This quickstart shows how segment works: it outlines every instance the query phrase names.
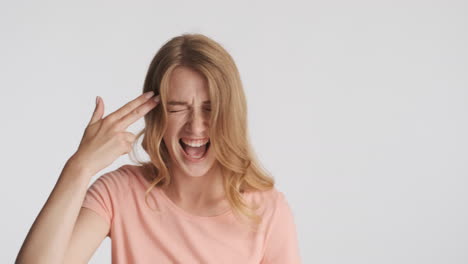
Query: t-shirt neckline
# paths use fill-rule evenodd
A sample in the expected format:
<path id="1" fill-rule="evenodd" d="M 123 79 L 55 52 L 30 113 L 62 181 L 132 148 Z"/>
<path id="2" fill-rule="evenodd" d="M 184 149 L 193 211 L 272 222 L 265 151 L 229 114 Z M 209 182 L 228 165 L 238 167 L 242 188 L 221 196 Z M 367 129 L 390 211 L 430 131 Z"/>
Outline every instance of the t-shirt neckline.
<path id="1" fill-rule="evenodd" d="M 184 216 L 191 219 L 213 219 L 227 215 L 233 212 L 231 208 L 223 212 L 216 215 L 209 216 L 205 216 L 195 215 L 186 211 L 175 204 L 164 192 L 160 187 L 154 187 L 163 199 L 176 213 Z"/>

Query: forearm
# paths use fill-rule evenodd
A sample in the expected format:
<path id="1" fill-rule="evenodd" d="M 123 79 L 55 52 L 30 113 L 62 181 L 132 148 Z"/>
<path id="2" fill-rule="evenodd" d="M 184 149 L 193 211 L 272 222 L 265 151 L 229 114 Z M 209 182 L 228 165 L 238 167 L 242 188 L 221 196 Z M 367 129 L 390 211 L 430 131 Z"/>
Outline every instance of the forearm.
<path id="1" fill-rule="evenodd" d="M 50 264 L 57 263 L 62 263 L 77 218 L 87 190 L 88 185 L 92 176 L 87 173 L 81 166 L 69 160 L 64 167 L 48 199 L 30 229 L 16 259 L 16 264 L 29 263 L 46 263 Z"/>

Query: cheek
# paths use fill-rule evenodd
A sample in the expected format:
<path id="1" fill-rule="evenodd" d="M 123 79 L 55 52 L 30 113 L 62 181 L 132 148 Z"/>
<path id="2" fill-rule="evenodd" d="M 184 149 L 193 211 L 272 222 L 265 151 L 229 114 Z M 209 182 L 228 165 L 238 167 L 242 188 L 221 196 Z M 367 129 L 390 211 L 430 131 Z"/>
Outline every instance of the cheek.
<path id="1" fill-rule="evenodd" d="M 175 137 L 179 135 L 181 130 L 183 126 L 183 122 L 182 122 L 179 120 L 171 120 L 167 123 L 167 127 L 165 135 L 166 138 L 171 137 Z"/>

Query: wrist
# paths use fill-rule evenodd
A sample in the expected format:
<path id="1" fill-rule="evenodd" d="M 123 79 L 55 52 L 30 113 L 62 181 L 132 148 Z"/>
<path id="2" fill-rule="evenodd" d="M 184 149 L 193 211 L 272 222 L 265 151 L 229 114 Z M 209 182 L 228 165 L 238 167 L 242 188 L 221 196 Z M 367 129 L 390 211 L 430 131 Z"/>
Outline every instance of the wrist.
<path id="1" fill-rule="evenodd" d="M 81 177 L 91 178 L 93 177 L 95 173 L 93 173 L 87 164 L 87 163 L 82 161 L 78 156 L 74 155 L 66 162 L 64 169 L 65 170 L 72 172 L 78 176 Z"/>

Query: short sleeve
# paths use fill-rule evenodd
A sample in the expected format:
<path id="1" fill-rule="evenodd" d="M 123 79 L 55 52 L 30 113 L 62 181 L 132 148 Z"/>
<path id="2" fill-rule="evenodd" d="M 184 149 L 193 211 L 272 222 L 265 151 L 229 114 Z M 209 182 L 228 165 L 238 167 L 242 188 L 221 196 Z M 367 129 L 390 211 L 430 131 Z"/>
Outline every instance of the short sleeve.
<path id="1" fill-rule="evenodd" d="M 88 189 L 82 204 L 81 206 L 92 210 L 102 217 L 111 227 L 115 215 L 118 210 L 119 201 L 128 187 L 128 176 L 125 175 L 125 170 L 122 169 L 123 166 L 118 169 L 104 174 L 94 181 Z"/>
<path id="2" fill-rule="evenodd" d="M 270 228 L 266 238 L 265 251 L 261 264 L 274 264 L 279 263 L 297 264 L 301 263 L 301 260 L 299 251 L 297 233 L 293 213 L 283 193 L 278 191 L 277 203 L 276 208 Z"/>

